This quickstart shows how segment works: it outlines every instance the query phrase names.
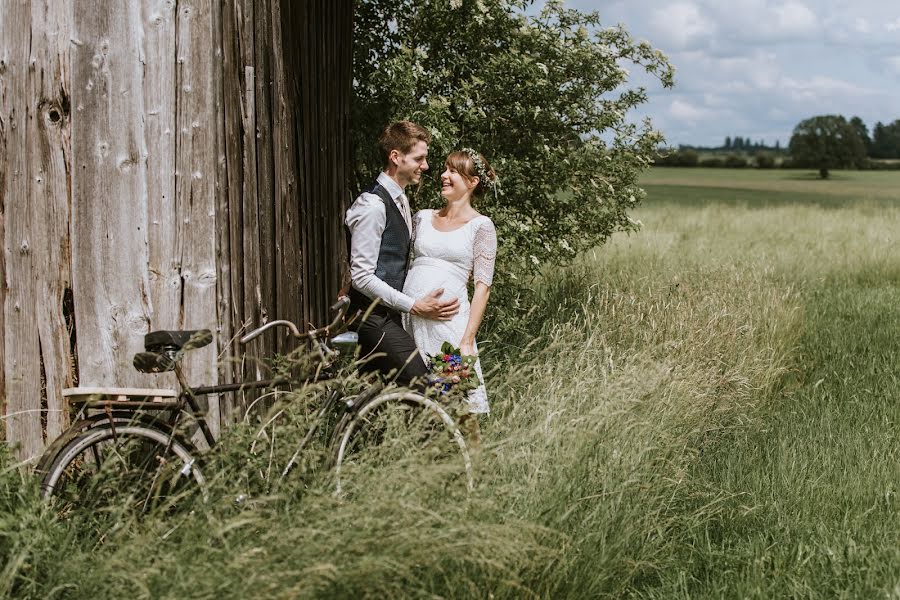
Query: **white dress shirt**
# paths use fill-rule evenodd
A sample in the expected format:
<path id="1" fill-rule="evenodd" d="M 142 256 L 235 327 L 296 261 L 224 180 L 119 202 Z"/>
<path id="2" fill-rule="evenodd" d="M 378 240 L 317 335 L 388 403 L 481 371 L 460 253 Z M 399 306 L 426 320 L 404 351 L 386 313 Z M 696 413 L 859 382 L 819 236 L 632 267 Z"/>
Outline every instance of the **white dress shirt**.
<path id="1" fill-rule="evenodd" d="M 382 235 L 386 226 L 386 218 L 385 207 L 380 197 L 371 193 L 364 192 L 356 199 L 347 212 L 345 222 L 351 232 L 350 265 L 350 274 L 353 287 L 371 299 L 380 298 L 382 304 L 399 311 L 408 313 L 416 300 L 392 287 L 375 275 Z M 382 171 L 376 180 L 388 192 L 403 216 L 412 237 L 412 230 L 410 209 L 402 187 Z"/>

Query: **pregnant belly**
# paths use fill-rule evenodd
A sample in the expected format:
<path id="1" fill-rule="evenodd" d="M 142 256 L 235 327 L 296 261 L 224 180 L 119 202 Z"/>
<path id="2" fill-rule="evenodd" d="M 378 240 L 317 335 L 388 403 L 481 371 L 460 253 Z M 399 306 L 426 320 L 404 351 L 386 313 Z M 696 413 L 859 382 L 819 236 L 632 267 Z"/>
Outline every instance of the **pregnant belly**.
<path id="1" fill-rule="evenodd" d="M 420 298 L 437 288 L 443 288 L 444 292 L 441 298 L 446 299 L 459 298 L 461 302 L 468 302 L 467 296 L 466 281 L 446 268 L 435 265 L 428 265 L 414 264 L 407 274 L 403 291 L 407 295 L 416 299 Z"/>

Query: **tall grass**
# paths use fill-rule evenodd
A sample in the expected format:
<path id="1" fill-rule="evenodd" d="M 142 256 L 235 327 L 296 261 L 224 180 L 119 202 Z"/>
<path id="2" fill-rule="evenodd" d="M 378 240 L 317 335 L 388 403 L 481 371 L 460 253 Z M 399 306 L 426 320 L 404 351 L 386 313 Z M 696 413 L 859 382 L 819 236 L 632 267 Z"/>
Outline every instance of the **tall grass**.
<path id="1" fill-rule="evenodd" d="M 140 520 L 112 519 L 106 528 L 88 529 L 77 519 L 59 520 L 39 501 L 33 481 L 7 466 L 0 477 L 0 549 L 5 563 L 0 590 L 21 597 L 110 598 L 474 597 L 478 598 L 759 595 L 817 590 L 817 575 L 830 563 L 797 532 L 815 529 L 816 503 L 808 498 L 800 516 L 780 511 L 778 501 L 801 501 L 820 487 L 792 488 L 804 461 L 818 434 L 810 422 L 782 415 L 795 410 L 798 389 L 812 397 L 827 384 L 808 383 L 810 360 L 824 362 L 853 327 L 819 344 L 812 360 L 809 330 L 823 328 L 845 300 L 816 304 L 815 294 L 831 286 L 862 286 L 897 279 L 896 257 L 883 244 L 895 239 L 900 217 L 865 209 L 829 210 L 807 205 L 761 210 L 748 206 L 698 206 L 686 209 L 663 203 L 645 208 L 645 232 L 618 239 L 566 269 L 543 275 L 532 310 L 519 321 L 497 324 L 483 344 L 493 413 L 483 424 L 484 445 L 477 458 L 477 489 L 468 496 L 446 463 L 410 460 L 355 472 L 355 492 L 348 498 L 333 497 L 331 474 L 316 470 L 315 454 L 282 482 L 277 477 L 305 427 L 307 415 L 297 402 L 262 439 L 256 422 L 234 427 L 209 458 L 210 500 L 181 513 Z M 860 571 L 843 546 L 834 545 L 835 560 L 850 567 L 839 576 L 850 579 Z M 797 542 L 774 554 L 767 547 L 793 530 Z M 799 439 L 783 463 L 771 443 L 790 444 L 793 435 Z M 794 585 L 765 584 L 788 566 Z M 880 551 L 864 550 L 869 560 L 897 553 L 885 542 Z M 876 583 L 860 590 L 887 589 L 888 572 L 883 568 Z M 888 478 L 891 469 L 872 468 L 863 479 Z M 845 505 L 845 519 L 862 519 L 852 502 Z M 885 518 L 896 505 L 891 495 L 878 515 Z M 766 437 L 778 418 L 784 421 L 778 436 Z M 766 484 L 766 470 L 783 481 Z M 808 410 L 839 409 L 826 402 Z M 859 446 L 860 453 L 886 445 Z M 882 441 L 894 440 L 884 427 Z"/>

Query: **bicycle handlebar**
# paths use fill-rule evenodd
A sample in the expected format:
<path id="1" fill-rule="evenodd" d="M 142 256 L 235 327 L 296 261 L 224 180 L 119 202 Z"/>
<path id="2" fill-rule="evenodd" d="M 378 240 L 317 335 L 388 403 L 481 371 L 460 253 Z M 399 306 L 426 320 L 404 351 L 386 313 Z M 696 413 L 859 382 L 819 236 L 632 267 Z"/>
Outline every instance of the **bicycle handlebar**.
<path id="1" fill-rule="evenodd" d="M 337 327 L 345 315 L 350 302 L 349 297 L 342 295 L 330 309 L 337 312 L 333 321 L 327 326 L 311 330 L 305 333 L 300 332 L 298 328 L 293 322 L 285 320 L 278 320 L 272 321 L 252 331 L 240 339 L 240 344 L 245 344 L 257 337 L 267 330 L 279 326 L 284 326 L 288 328 L 292 336 L 299 339 L 305 338 L 312 339 L 328 335 L 329 332 Z"/>

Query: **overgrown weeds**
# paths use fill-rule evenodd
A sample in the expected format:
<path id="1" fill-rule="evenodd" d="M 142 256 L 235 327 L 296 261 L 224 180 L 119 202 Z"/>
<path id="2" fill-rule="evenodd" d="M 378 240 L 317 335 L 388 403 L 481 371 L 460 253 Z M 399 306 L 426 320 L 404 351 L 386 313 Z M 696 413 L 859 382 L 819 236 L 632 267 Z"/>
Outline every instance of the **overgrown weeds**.
<path id="1" fill-rule="evenodd" d="M 800 327 L 797 293 L 770 271 L 672 260 L 659 246 L 589 255 L 568 269 L 542 278 L 530 313 L 517 321 L 496 324 L 484 344 L 493 412 L 483 424 L 485 443 L 477 459 L 477 489 L 468 495 L 446 462 L 413 460 L 382 463 L 354 471 L 356 492 L 350 497 L 334 497 L 333 474 L 320 468 L 327 445 L 324 435 L 285 478 L 281 474 L 309 424 L 314 390 L 301 391 L 290 404 L 276 404 L 277 419 L 233 426 L 203 465 L 211 488 L 206 504 L 198 498 L 183 512 L 121 522 L 99 535 L 79 529 L 78 519 L 57 520 L 38 498 L 26 476 L 9 470 L 4 478 L 19 478 L 15 494 L 7 496 L 3 524 L 4 582 L 12 594 L 34 597 L 293 597 L 586 597 L 623 595 L 657 580 L 677 559 L 685 531 L 699 530 L 722 509 L 725 494 L 696 486 L 688 473 L 716 441 L 718 432 L 747 423 L 784 377 Z"/>

